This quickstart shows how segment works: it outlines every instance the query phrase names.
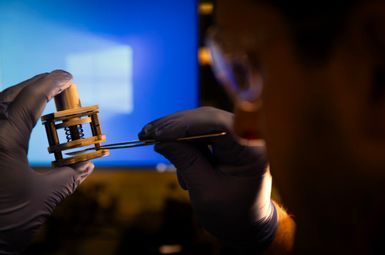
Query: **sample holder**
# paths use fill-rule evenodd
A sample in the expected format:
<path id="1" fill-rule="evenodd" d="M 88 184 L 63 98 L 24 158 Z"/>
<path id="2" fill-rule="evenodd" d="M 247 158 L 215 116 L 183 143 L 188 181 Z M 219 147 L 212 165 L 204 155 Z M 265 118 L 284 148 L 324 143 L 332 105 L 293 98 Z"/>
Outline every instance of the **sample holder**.
<path id="1" fill-rule="evenodd" d="M 41 117 L 42 123 L 45 127 L 49 144 L 48 151 L 49 153 L 53 153 L 55 157 L 55 161 L 52 161 L 52 167 L 59 167 L 73 164 L 97 158 L 104 157 L 109 155 L 109 149 L 101 149 L 101 143 L 106 141 L 106 136 L 102 133 L 98 115 L 99 111 L 99 107 L 97 105 L 85 107 L 82 107 L 76 85 L 72 84 L 70 87 L 55 97 L 55 103 L 57 112 L 46 115 Z M 62 151 L 78 148 L 82 148 L 90 145 L 94 146 L 95 151 L 80 154 L 70 157 L 64 158 Z M 89 124 L 91 129 L 92 137 L 85 138 L 84 135 L 83 125 Z M 60 142 L 58 132 L 59 129 L 64 129 L 67 142 L 63 143 Z"/>

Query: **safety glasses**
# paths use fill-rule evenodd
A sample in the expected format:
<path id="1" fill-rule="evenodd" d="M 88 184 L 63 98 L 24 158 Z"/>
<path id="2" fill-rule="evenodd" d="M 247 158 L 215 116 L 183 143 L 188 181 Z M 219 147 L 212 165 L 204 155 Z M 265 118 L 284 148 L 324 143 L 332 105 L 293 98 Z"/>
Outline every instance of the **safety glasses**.
<path id="1" fill-rule="evenodd" d="M 245 104 L 251 107 L 259 107 L 261 103 L 261 97 L 263 86 L 263 75 L 256 54 L 246 50 L 226 40 L 220 30 L 215 28 L 211 28 L 208 33 L 206 39 L 206 44 L 210 52 L 212 60 L 212 67 L 215 75 L 218 80 L 225 88 L 234 101 L 236 103 Z M 250 44 L 252 42 L 245 42 Z"/>

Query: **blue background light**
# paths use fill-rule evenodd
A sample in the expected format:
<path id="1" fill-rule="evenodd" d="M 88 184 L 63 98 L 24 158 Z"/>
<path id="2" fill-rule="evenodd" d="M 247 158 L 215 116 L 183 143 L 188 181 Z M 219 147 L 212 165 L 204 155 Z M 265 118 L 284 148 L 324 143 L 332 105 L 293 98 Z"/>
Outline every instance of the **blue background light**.
<path id="1" fill-rule="evenodd" d="M 100 116 L 103 130 L 109 143 L 134 139 L 144 124 L 152 120 L 176 111 L 193 108 L 198 105 L 197 72 L 197 17 L 196 0 L 132 0 L 128 1 L 100 0 L 96 1 L 84 0 L 49 1 L 29 0 L 2 0 L 0 4 L 0 90 L 13 85 L 40 73 L 58 69 L 68 70 L 73 74 L 84 106 L 99 104 L 101 111 Z M 150 166 L 167 162 L 149 147 L 126 150 L 113 150 L 110 157 L 95 160 L 97 166 Z M 53 158 L 47 151 L 48 145 L 44 128 L 39 121 L 33 132 L 30 144 L 29 159 L 33 165 L 48 166 Z M 43 114 L 56 111 L 51 101 Z"/>

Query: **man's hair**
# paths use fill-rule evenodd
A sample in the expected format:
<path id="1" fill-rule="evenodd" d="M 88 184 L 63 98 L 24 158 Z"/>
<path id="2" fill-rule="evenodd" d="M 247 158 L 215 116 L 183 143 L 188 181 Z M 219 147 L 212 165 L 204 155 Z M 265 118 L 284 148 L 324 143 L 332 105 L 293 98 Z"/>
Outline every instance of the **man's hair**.
<path id="1" fill-rule="evenodd" d="M 292 31 L 300 57 L 308 64 L 320 64 L 325 62 L 328 58 L 333 47 L 337 41 L 338 37 L 343 31 L 347 17 L 357 3 L 365 0 L 252 0 L 261 3 L 267 4 L 278 9 L 286 19 Z"/>

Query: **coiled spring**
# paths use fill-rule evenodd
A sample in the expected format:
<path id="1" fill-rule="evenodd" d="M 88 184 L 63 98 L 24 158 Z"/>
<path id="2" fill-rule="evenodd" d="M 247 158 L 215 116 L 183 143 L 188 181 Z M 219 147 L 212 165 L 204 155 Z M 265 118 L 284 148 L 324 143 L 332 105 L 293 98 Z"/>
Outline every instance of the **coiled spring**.
<path id="1" fill-rule="evenodd" d="M 79 139 L 83 139 L 85 135 L 84 136 L 84 131 L 82 125 L 75 125 L 77 126 L 66 127 L 64 128 L 67 141 L 68 142 Z"/>

